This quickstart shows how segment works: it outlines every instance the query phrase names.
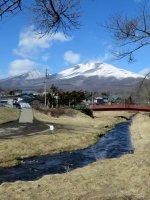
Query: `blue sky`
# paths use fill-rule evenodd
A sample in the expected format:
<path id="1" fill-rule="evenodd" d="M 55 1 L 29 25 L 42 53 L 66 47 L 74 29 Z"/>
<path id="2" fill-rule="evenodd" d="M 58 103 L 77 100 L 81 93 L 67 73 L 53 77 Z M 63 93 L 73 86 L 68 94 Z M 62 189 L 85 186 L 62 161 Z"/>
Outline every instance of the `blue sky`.
<path id="1" fill-rule="evenodd" d="M 110 18 L 109 17 L 116 13 L 126 13 L 129 15 L 134 15 L 140 0 L 81 0 L 81 7 L 82 12 L 81 21 L 82 27 L 77 30 L 73 30 L 65 37 L 63 33 L 59 32 L 52 36 L 48 35 L 39 39 L 37 35 L 33 30 L 35 28 L 27 11 L 21 12 L 12 17 L 5 17 L 0 23 L 0 78 L 19 74 L 36 69 L 44 73 L 46 66 L 48 69 L 49 73 L 55 73 L 73 66 L 79 63 L 83 63 L 91 61 L 98 61 L 108 63 L 121 68 L 133 71 L 137 73 L 146 68 L 150 68 L 149 62 L 150 60 L 149 56 L 150 46 L 145 47 L 135 54 L 137 61 L 133 63 L 129 64 L 126 58 L 122 60 L 114 60 L 114 59 L 109 51 L 115 48 L 115 43 L 110 33 L 103 29 L 99 26 Z"/>

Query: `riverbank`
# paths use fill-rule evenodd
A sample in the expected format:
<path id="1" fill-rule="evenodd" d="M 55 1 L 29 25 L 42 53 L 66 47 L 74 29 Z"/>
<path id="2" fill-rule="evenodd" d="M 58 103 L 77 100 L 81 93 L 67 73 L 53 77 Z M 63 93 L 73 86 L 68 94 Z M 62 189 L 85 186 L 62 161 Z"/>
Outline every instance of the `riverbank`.
<path id="1" fill-rule="evenodd" d="M 135 117 L 133 121 L 132 125 L 130 129 L 131 133 L 131 137 L 133 142 L 133 144 L 135 151 L 134 153 L 136 154 L 140 154 L 140 153 L 144 154 L 145 151 L 148 151 L 150 154 L 150 114 L 148 113 L 146 113 L 144 114 L 141 113 L 136 116 Z"/>
<path id="2" fill-rule="evenodd" d="M 72 150 L 85 148 L 95 143 L 99 138 L 102 135 L 112 128 L 116 124 L 127 119 L 132 113 L 121 112 L 123 113 L 117 112 L 94 112 L 95 118 L 93 119 L 86 115 L 76 110 L 73 117 L 67 116 L 65 115 L 58 118 L 52 117 L 35 110 L 34 112 L 34 116 L 37 120 L 45 122 L 49 124 L 53 124 L 55 128 L 53 132 L 49 131 L 40 134 L 40 133 L 34 135 L 18 137 L 11 139 L 0 139 L 0 167 L 5 167 L 14 166 L 20 163 L 21 159 L 38 155 L 42 155 L 51 154 L 57 153 L 65 151 L 70 151 Z"/>
<path id="3" fill-rule="evenodd" d="M 66 200 L 107 200 L 149 200 L 150 194 L 149 186 L 150 168 L 150 159 L 149 161 L 150 153 L 150 133 L 149 135 L 150 127 L 150 116 L 142 114 L 138 114 L 133 120 L 131 127 L 132 142 L 135 148 L 135 154 L 122 156 L 121 158 L 102 160 L 98 161 L 86 167 L 79 169 L 73 171 L 65 174 L 57 175 L 49 175 L 45 176 L 37 181 L 32 181 L 28 182 L 18 181 L 15 183 L 5 183 L 0 186 L 0 191 L 1 199 L 13 200 L 20 199 L 39 199 L 45 200 L 49 199 Z"/>

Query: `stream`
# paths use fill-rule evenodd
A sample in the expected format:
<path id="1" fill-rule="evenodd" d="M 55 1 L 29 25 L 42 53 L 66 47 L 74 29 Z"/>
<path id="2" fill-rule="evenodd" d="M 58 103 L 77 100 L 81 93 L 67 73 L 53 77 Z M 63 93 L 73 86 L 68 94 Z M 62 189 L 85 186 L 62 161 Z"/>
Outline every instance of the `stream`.
<path id="1" fill-rule="evenodd" d="M 129 127 L 131 123 L 131 120 L 127 120 L 126 122 L 123 122 L 117 125 L 105 135 L 99 139 L 97 143 L 85 149 L 72 151 L 73 152 L 65 152 L 52 155 L 36 156 L 31 158 L 23 159 L 20 165 L 18 166 L 7 168 L 0 168 L 0 183 L 7 182 L 13 182 L 19 180 L 27 181 L 31 181 L 36 180 L 40 178 L 44 175 L 60 173 L 65 173 L 77 168 L 83 167 L 98 160 L 103 159 L 117 158 L 125 154 L 133 153 L 134 152 L 131 141 Z"/>

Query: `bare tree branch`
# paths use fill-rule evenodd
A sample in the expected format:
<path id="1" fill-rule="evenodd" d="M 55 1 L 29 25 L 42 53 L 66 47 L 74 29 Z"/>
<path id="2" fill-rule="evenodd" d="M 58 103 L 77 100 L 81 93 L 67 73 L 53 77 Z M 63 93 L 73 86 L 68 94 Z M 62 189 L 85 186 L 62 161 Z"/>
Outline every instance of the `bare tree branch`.
<path id="1" fill-rule="evenodd" d="M 56 32 L 59 30 L 63 31 L 64 33 L 75 28 L 79 28 L 80 26 L 79 20 L 80 14 L 80 10 L 79 6 L 80 4 L 80 0 L 33 0 L 34 4 L 30 6 L 30 11 L 32 11 L 33 19 L 35 26 L 42 34 L 46 34 L 54 32 Z M 13 14 L 18 11 L 22 9 L 22 4 L 23 0 L 0 0 L 0 15 L 1 19 L 4 15 L 8 14 Z"/>
<path id="2" fill-rule="evenodd" d="M 36 4 L 31 9 L 33 13 L 34 17 L 34 25 L 35 23 L 37 29 L 41 31 L 42 34 L 47 34 L 52 32 L 56 32 L 59 30 L 63 31 L 65 33 L 70 30 L 74 28 L 79 28 L 80 26 L 79 19 L 80 15 L 79 8 L 79 0 L 35 0 Z"/>
<path id="3" fill-rule="evenodd" d="M 139 100 L 137 101 L 141 100 L 139 101 L 146 103 L 150 103 L 150 72 L 146 73 L 148 74 L 145 74 L 144 78 L 140 81 L 138 86 L 137 87 L 135 91 L 135 99 Z"/>
<path id="4" fill-rule="evenodd" d="M 150 72 L 148 72 L 144 77 L 141 82 L 139 86 L 139 88 L 140 90 L 143 85 L 145 80 L 150 77 Z"/>
<path id="5" fill-rule="evenodd" d="M 1 0 L 0 3 L 0 17 L 2 18 L 3 15 L 9 13 L 10 13 L 14 14 L 16 11 L 21 10 L 21 6 L 22 0 Z"/>
<path id="6" fill-rule="evenodd" d="M 128 57 L 128 62 L 134 61 L 134 53 L 145 46 L 150 44 L 150 12 L 148 12 L 148 4 L 147 0 L 143 0 L 143 1 L 140 7 L 140 11 L 138 15 L 135 17 L 129 18 L 129 17 L 117 15 L 112 17 L 109 23 L 104 23 L 106 24 L 102 26 L 111 32 L 115 40 L 119 45 L 121 49 L 117 52 L 113 52 L 117 59 L 121 59 L 125 57 Z"/>

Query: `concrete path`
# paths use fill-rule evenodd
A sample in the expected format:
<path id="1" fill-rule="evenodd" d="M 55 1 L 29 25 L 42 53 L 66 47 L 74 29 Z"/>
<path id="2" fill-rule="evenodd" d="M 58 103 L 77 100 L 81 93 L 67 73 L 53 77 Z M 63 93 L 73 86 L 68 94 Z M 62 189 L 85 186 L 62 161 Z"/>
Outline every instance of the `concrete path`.
<path id="1" fill-rule="evenodd" d="M 37 134 L 42 134 L 47 133 L 49 134 L 54 132 L 52 131 L 51 131 L 49 125 L 39 121 L 35 120 L 33 120 L 33 123 L 18 123 L 18 121 L 11 122 L 3 124 L 0 124 L 0 139 L 6 139 L 16 137 L 28 135 Z"/>
<path id="2" fill-rule="evenodd" d="M 21 109 L 21 115 L 20 113 L 19 123 L 33 123 L 33 114 L 32 109 L 27 109 L 23 108 L 25 109 Z"/>

